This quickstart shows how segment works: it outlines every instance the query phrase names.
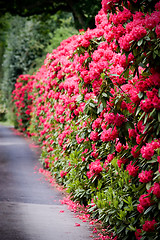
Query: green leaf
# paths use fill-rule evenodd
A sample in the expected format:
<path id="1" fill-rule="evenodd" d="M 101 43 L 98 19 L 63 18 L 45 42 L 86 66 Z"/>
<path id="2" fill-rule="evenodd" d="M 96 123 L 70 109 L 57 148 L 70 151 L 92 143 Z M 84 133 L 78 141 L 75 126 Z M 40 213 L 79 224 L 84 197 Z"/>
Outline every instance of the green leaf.
<path id="1" fill-rule="evenodd" d="M 158 135 L 160 131 L 160 123 L 157 128 L 156 135 Z"/>
<path id="2" fill-rule="evenodd" d="M 156 109 L 155 110 L 155 107 L 149 115 L 150 118 L 152 116 Z"/>
<path id="3" fill-rule="evenodd" d="M 122 225 L 122 226 L 118 229 L 117 234 L 121 233 L 125 228 L 126 227 Z"/>
<path id="4" fill-rule="evenodd" d="M 93 108 L 95 108 L 96 105 L 93 103 L 89 103 L 89 105 Z"/>
<path id="5" fill-rule="evenodd" d="M 140 93 L 139 91 L 138 96 L 140 99 L 143 97 L 143 93 L 141 92 Z"/>
<path id="6" fill-rule="evenodd" d="M 106 97 L 107 98 L 108 97 L 107 93 L 103 92 L 105 93 L 102 93 L 102 97 Z"/>
<path id="7" fill-rule="evenodd" d="M 77 102 L 79 102 L 83 100 L 83 96 L 81 95 L 79 95 L 76 99 Z"/>
<path id="8" fill-rule="evenodd" d="M 129 67 L 124 73 L 124 77 L 127 78 L 129 77 Z"/>
<path id="9" fill-rule="evenodd" d="M 144 124 L 146 124 L 148 117 L 149 114 L 146 114 L 144 120 Z"/>
<path id="10" fill-rule="evenodd" d="M 144 236 L 140 239 L 142 240 L 146 240 L 146 237 Z"/>
<path id="11" fill-rule="evenodd" d="M 144 37 L 146 41 L 150 41 L 150 37 L 148 36 L 146 36 Z M 152 53 L 151 52 L 150 50 L 148 54 Z"/>
<path id="12" fill-rule="evenodd" d="M 101 77 L 104 81 L 106 74 L 105 73 L 101 73 Z"/>
<path id="13" fill-rule="evenodd" d="M 150 124 L 146 124 L 145 128 L 143 132 L 143 135 L 145 133 L 150 126 Z"/>
<path id="14" fill-rule="evenodd" d="M 149 161 L 147 162 L 149 163 L 156 163 L 157 161 L 157 159 L 153 159 Z"/>
<path id="15" fill-rule="evenodd" d="M 158 114 L 158 122 L 160 122 L 160 111 Z"/>
<path id="16" fill-rule="evenodd" d="M 151 182 L 150 182 L 146 184 L 146 189 L 149 190 L 151 186 Z"/>
<path id="17" fill-rule="evenodd" d="M 158 93 L 158 97 L 160 97 L 160 89 L 159 87 Z"/>
<path id="18" fill-rule="evenodd" d="M 151 206 L 149 207 L 145 210 L 144 215 L 145 215 L 151 211 L 154 207 L 155 206 Z"/>
<path id="19" fill-rule="evenodd" d="M 112 154 L 115 150 L 114 144 L 112 144 L 110 148 L 110 154 Z"/>
<path id="20" fill-rule="evenodd" d="M 144 117 L 145 113 L 146 112 L 143 112 L 139 119 L 139 121 Z"/>
<path id="21" fill-rule="evenodd" d="M 137 43 L 138 46 L 141 46 L 143 42 L 143 39 L 140 39 Z"/>
<path id="22" fill-rule="evenodd" d="M 115 74 L 110 74 L 110 76 L 115 76 L 119 77 L 121 75 Z"/>
<path id="23" fill-rule="evenodd" d="M 135 113 L 136 117 L 139 113 L 141 109 L 139 105 L 136 111 L 136 115 Z"/>
<path id="24" fill-rule="evenodd" d="M 130 230 L 135 232 L 136 230 L 136 228 L 131 225 L 129 225 L 129 230 Z"/>
<path id="25" fill-rule="evenodd" d="M 97 114 L 101 113 L 103 110 L 103 104 L 101 103 L 97 110 Z"/>

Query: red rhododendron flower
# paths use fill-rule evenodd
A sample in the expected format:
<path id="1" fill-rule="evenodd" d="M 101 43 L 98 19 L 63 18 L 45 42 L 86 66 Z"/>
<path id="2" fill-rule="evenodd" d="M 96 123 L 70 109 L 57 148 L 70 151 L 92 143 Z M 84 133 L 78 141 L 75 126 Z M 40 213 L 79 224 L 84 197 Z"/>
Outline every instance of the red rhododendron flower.
<path id="1" fill-rule="evenodd" d="M 148 13 L 137 8 L 142 4 L 137 1 L 102 0 L 102 7 L 95 19 L 96 28 L 85 31 L 78 35 L 73 36 L 63 41 L 58 48 L 53 50 L 51 54 L 47 54 L 46 60 L 35 76 L 21 75 L 17 80 L 13 94 L 13 103 L 16 111 L 15 115 L 20 129 L 27 131 L 26 122 L 31 125 L 30 129 L 31 133 L 43 148 L 43 162 L 45 167 L 53 171 L 55 178 L 61 177 L 67 188 L 67 182 L 65 177 L 70 169 L 75 168 L 74 174 L 88 176 L 89 180 L 85 182 L 83 188 L 88 191 L 102 184 L 101 189 L 97 189 L 97 197 L 99 192 L 106 195 L 103 190 L 106 190 L 103 177 L 112 178 L 114 187 L 114 173 L 121 180 L 124 171 L 133 178 L 138 174 L 138 178 L 130 180 L 130 184 L 136 184 L 137 190 L 141 184 L 142 188 L 137 194 L 139 201 L 136 212 L 141 215 L 139 221 L 133 224 L 134 228 L 143 225 L 143 229 L 137 229 L 134 236 L 138 240 L 151 234 L 143 233 L 157 230 L 155 226 L 159 216 L 152 211 L 143 213 L 146 209 L 153 204 L 157 210 L 160 197 L 160 182 L 154 176 L 160 167 L 160 156 L 158 156 L 160 144 L 157 128 L 159 119 L 160 101 L 159 91 L 160 85 L 160 75 L 158 71 L 158 60 L 155 69 L 151 68 L 158 59 L 158 52 L 154 51 L 155 55 L 152 60 L 153 50 L 160 37 L 160 2 L 156 4 L 155 9 L 149 9 Z M 141 56 L 145 62 L 144 67 L 137 67 L 138 50 L 143 52 Z M 116 239 L 113 232 L 107 237 L 107 229 L 104 236 L 97 232 L 98 238 L 105 239 Z M 75 177 L 70 170 L 70 181 L 74 184 L 70 184 L 70 191 L 75 195 L 74 182 Z M 65 200 L 75 212 L 79 206 L 77 203 L 73 204 L 70 200 Z M 54 183 L 48 170 L 41 170 L 50 178 L 49 182 Z M 133 195 L 128 188 L 123 188 L 125 195 Z M 151 215 L 156 216 L 155 220 L 143 222 L 148 219 Z M 97 203 L 101 199 L 94 197 L 95 205 L 100 209 Z M 117 170 L 113 158 L 121 169 Z M 145 186 L 148 182 L 152 183 L 149 189 Z M 54 171 L 58 166 L 59 174 Z M 133 212 L 128 212 L 129 219 Z M 144 162 L 153 158 L 154 162 L 148 161 Z M 124 204 L 121 210 L 126 210 Z M 90 107 L 94 108 L 93 115 Z M 83 218 L 81 213 L 81 219 L 86 220 L 87 218 Z M 127 235 L 124 230 L 121 234 Z M 111 201 L 108 205 L 112 208 Z M 133 158 L 137 158 L 134 164 Z M 84 198 L 80 196 L 83 203 Z M 126 142 L 122 142 L 123 138 Z"/>

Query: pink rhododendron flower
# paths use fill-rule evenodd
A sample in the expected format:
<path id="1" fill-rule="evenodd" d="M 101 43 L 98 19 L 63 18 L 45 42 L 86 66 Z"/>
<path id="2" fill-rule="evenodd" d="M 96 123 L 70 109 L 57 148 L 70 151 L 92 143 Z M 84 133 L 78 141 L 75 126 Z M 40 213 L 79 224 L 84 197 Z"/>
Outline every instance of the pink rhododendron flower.
<path id="1" fill-rule="evenodd" d="M 142 232 L 141 229 L 137 229 L 135 233 L 135 236 L 137 240 L 140 240 L 142 238 L 141 233 Z"/>
<path id="2" fill-rule="evenodd" d="M 111 162 L 115 156 L 115 153 L 111 154 L 108 154 L 107 158 L 107 162 Z"/>
<path id="3" fill-rule="evenodd" d="M 94 130 L 100 127 L 102 120 L 101 118 L 97 118 L 93 123 L 92 126 L 93 131 Z"/>
<path id="4" fill-rule="evenodd" d="M 123 146 L 122 143 L 118 142 L 116 146 L 116 150 L 117 152 L 121 152 L 123 150 Z"/>
<path id="5" fill-rule="evenodd" d="M 114 3 L 118 3 L 120 1 L 118 0 L 111 0 L 113 1 L 107 0 L 102 0 L 101 5 L 102 3 L 102 8 L 105 13 L 107 13 L 107 11 L 111 9 L 114 5 Z"/>
<path id="6" fill-rule="evenodd" d="M 149 79 L 152 85 L 154 85 L 160 87 L 160 73 L 156 72 L 153 70 L 152 71 L 152 75 L 150 75 Z"/>
<path id="7" fill-rule="evenodd" d="M 134 137 L 132 138 L 136 138 L 137 134 L 137 133 L 136 129 L 128 129 L 129 134 L 129 138 Z"/>
<path id="8" fill-rule="evenodd" d="M 144 208 L 148 207 L 152 205 L 151 201 L 151 197 L 149 195 L 151 194 L 144 194 L 140 196 L 139 201 L 142 207 L 144 207 Z"/>
<path id="9" fill-rule="evenodd" d="M 149 99 L 148 98 L 145 100 L 141 100 L 140 105 L 141 109 L 147 113 L 151 111 L 154 107 L 153 102 Z"/>
<path id="10" fill-rule="evenodd" d="M 128 159 L 122 158 L 120 159 L 118 159 L 117 162 L 119 168 L 121 168 L 121 165 L 127 163 L 128 161 Z"/>
<path id="11" fill-rule="evenodd" d="M 81 225 L 79 223 L 75 223 L 75 226 L 78 227 Z"/>
<path id="12" fill-rule="evenodd" d="M 143 183 L 146 183 L 151 181 L 153 177 L 153 171 L 151 170 L 147 171 L 142 171 L 141 174 L 140 172 L 138 176 L 140 180 L 139 181 Z"/>
<path id="13" fill-rule="evenodd" d="M 140 203 L 138 206 L 137 204 L 137 209 L 139 213 L 143 213 L 144 212 L 144 208 Z"/>
<path id="14" fill-rule="evenodd" d="M 116 145 L 116 151 L 119 152 L 124 151 L 122 150 L 127 150 L 128 148 L 128 144 L 126 145 L 123 144 L 122 146 L 122 142 L 121 144 L 118 140 L 118 143 Z"/>
<path id="15" fill-rule="evenodd" d="M 102 173 L 103 167 L 102 169 L 101 163 L 99 159 L 95 160 L 97 161 L 91 163 L 89 166 L 90 171 L 88 172 L 87 173 L 88 178 L 90 178 L 95 175 L 98 175 L 101 171 Z"/>
<path id="16" fill-rule="evenodd" d="M 143 231 L 150 232 L 155 230 L 155 225 L 158 223 L 154 220 L 150 221 L 147 220 L 147 222 L 146 220 L 143 226 Z"/>
<path id="17" fill-rule="evenodd" d="M 157 35 L 157 38 L 160 38 L 160 24 L 156 26 L 156 31 L 155 31 Z"/>
<path id="18" fill-rule="evenodd" d="M 67 172 L 66 172 L 62 170 L 60 172 L 61 179 L 62 178 L 67 175 Z"/>
<path id="19" fill-rule="evenodd" d="M 105 121 L 109 124 L 114 124 L 115 120 L 116 117 L 115 117 L 114 113 L 105 113 L 104 116 Z"/>
<path id="20" fill-rule="evenodd" d="M 125 122 L 126 122 L 126 120 L 125 116 L 121 114 L 117 114 L 115 120 L 115 125 L 119 127 Z"/>
<path id="21" fill-rule="evenodd" d="M 84 138 L 79 137 L 77 133 L 76 138 L 78 144 L 80 144 L 83 140 L 84 142 Z"/>
<path id="22" fill-rule="evenodd" d="M 138 152 L 137 149 L 138 145 L 136 145 L 131 149 L 131 153 L 134 158 L 138 158 L 138 157 L 140 154 L 140 149 Z"/>
<path id="23" fill-rule="evenodd" d="M 110 141 L 116 139 L 118 136 L 118 132 L 116 128 L 117 127 L 112 128 L 114 129 L 110 128 L 107 130 L 104 129 L 102 133 L 100 138 L 103 142 L 108 141 Z"/>
<path id="24" fill-rule="evenodd" d="M 115 25 L 123 24 L 124 23 L 129 19 L 130 19 L 132 15 L 130 10 L 125 8 L 123 11 L 120 11 L 116 14 L 114 14 L 112 20 Z"/>
<path id="25" fill-rule="evenodd" d="M 136 167 L 134 163 L 132 166 L 132 161 L 128 164 L 130 165 L 127 165 L 126 169 L 128 172 L 130 176 L 136 177 L 138 172 L 139 168 L 137 165 Z"/>
<path id="26" fill-rule="evenodd" d="M 147 143 L 146 146 L 143 146 L 140 151 L 142 155 L 142 157 L 148 160 L 152 159 L 151 158 L 154 154 L 154 149 L 152 145 L 153 144 Z"/>
<path id="27" fill-rule="evenodd" d="M 153 194 L 158 198 L 160 198 L 160 183 L 155 182 L 153 188 Z"/>
<path id="28" fill-rule="evenodd" d="M 98 132 L 94 131 L 93 130 L 90 134 L 90 139 L 94 141 L 97 141 L 99 139 L 99 135 Z"/>

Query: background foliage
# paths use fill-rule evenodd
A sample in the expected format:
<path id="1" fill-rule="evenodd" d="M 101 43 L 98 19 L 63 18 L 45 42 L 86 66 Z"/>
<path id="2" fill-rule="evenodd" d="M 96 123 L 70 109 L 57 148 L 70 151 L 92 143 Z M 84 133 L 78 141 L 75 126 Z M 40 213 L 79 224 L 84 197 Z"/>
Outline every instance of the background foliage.
<path id="1" fill-rule="evenodd" d="M 1 30 L 3 34 L 2 36 L 5 35 L 4 39 L 1 42 L 1 61 L 2 65 L 1 70 L 1 100 L 5 105 L 8 104 L 8 99 L 10 99 L 11 92 L 13 91 L 16 79 L 20 74 L 32 73 L 38 69 L 42 65 L 46 55 L 46 54 L 53 48 L 49 46 L 57 47 L 64 38 L 68 37 L 72 34 L 77 32 L 74 26 L 72 14 L 59 12 L 56 15 L 50 16 L 43 15 L 26 18 L 23 18 L 19 16 L 14 16 L 7 15 L 1 18 L 8 24 L 7 28 Z"/>

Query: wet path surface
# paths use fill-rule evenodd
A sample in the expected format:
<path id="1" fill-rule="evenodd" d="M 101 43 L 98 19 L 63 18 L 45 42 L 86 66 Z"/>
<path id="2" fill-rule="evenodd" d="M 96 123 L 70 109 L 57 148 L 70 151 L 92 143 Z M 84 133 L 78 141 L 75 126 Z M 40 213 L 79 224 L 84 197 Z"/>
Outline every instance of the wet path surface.
<path id="1" fill-rule="evenodd" d="M 35 172 L 35 166 L 40 166 L 38 160 L 38 154 L 29 147 L 29 143 L 23 138 L 25 137 L 15 135 L 11 129 L 6 127 L 0 126 L 0 240 L 63 240 L 89 240 L 91 233 L 89 229 L 89 225 L 80 221 L 79 219 L 75 218 L 73 214 L 67 209 L 67 206 L 61 205 L 59 200 L 63 198 L 62 194 L 57 190 L 50 186 L 49 183 L 44 180 L 41 174 Z M 75 223 L 80 223 L 80 227 L 75 227 Z M 64 209 L 64 213 L 60 211 Z"/>

